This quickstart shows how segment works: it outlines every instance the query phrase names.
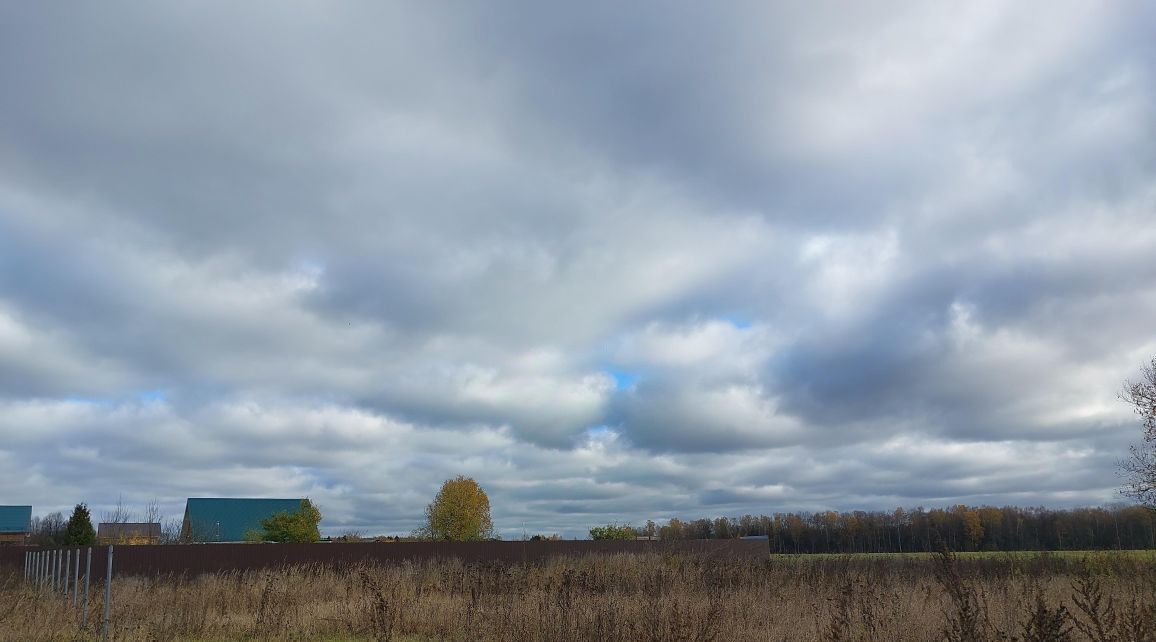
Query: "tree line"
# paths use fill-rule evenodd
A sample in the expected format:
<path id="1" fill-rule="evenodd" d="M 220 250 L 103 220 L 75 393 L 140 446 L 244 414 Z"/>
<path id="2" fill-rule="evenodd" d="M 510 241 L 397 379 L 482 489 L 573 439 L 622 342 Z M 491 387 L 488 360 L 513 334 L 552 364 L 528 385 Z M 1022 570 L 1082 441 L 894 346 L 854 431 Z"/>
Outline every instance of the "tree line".
<path id="1" fill-rule="evenodd" d="M 737 538 L 747 536 L 767 536 L 772 551 L 782 553 L 805 553 L 934 552 L 944 545 L 955 551 L 980 551 L 1156 549 L 1156 511 L 1142 506 L 1120 506 L 1064 509 L 956 505 L 948 508 L 876 511 L 775 513 L 768 515 L 686 520 L 672 518 L 664 526 L 651 521 L 640 527 L 612 524 L 591 529 L 592 539 L 621 539 L 650 536 L 660 540 Z"/>

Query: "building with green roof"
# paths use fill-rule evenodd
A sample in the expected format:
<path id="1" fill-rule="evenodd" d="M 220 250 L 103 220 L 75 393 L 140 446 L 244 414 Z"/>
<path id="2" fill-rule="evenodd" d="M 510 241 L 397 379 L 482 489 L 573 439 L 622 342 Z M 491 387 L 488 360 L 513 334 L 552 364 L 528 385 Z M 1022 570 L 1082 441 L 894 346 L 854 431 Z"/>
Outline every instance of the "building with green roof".
<path id="1" fill-rule="evenodd" d="M 30 529 L 32 513 L 32 505 L 0 505 L 0 544 L 24 544 Z"/>
<path id="2" fill-rule="evenodd" d="M 182 526 L 182 540 L 193 542 L 245 542 L 249 532 L 262 530 L 261 522 L 280 512 L 294 512 L 300 509 L 303 499 L 225 498 L 188 498 Z"/>

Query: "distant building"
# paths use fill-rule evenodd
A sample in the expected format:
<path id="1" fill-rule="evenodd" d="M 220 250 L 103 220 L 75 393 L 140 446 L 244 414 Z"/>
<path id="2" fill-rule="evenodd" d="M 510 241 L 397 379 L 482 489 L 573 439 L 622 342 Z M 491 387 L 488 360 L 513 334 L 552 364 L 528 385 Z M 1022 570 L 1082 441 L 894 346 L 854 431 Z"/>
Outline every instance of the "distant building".
<path id="1" fill-rule="evenodd" d="M 280 512 L 294 512 L 300 510 L 303 499 L 217 498 L 188 498 L 181 533 L 182 541 L 197 542 L 245 542 L 249 533 L 262 530 L 261 522 Z"/>
<path id="2" fill-rule="evenodd" d="M 30 530 L 32 511 L 32 505 L 7 505 L 0 507 L 0 545 L 18 545 L 25 544 Z"/>
<path id="3" fill-rule="evenodd" d="M 99 523 L 97 534 L 97 542 L 102 545 L 136 545 L 159 544 L 161 539 L 161 525 L 157 523 Z"/>

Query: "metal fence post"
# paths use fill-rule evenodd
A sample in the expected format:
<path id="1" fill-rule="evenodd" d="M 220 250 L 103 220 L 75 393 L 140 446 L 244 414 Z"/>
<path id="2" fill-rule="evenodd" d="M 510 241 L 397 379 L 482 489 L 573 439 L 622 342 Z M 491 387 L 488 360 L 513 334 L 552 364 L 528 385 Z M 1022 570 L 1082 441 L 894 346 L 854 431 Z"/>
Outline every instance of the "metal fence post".
<path id="1" fill-rule="evenodd" d="M 72 604 L 73 608 L 77 607 L 79 590 L 79 580 L 80 566 L 81 550 L 78 546 L 76 550 L 77 554 L 74 568 L 73 585 L 73 595 Z"/>
<path id="2" fill-rule="evenodd" d="M 105 590 L 105 596 L 103 618 L 102 634 L 101 638 L 102 642 L 107 642 L 109 625 L 112 594 L 113 545 L 108 545 L 108 551 Z"/>
<path id="3" fill-rule="evenodd" d="M 92 558 L 92 548 L 90 545 L 87 550 L 87 556 L 85 576 L 84 595 L 82 609 L 82 619 L 81 624 L 82 628 L 86 626 L 87 622 L 89 603 L 89 591 L 91 574 Z"/>

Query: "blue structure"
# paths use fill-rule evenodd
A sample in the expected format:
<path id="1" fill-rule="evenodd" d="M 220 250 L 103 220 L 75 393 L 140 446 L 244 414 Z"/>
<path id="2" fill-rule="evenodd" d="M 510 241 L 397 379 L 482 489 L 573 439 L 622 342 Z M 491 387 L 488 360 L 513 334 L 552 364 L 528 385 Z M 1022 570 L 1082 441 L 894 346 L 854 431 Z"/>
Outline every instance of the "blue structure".
<path id="1" fill-rule="evenodd" d="M 0 510 L 0 543 L 11 543 L 22 544 L 30 530 L 32 511 L 32 505 L 1 505 Z"/>
<path id="2" fill-rule="evenodd" d="M 194 542 L 246 542 L 248 532 L 262 530 L 261 522 L 280 512 L 294 512 L 300 509 L 304 499 L 222 498 L 188 498 L 182 528 L 182 540 Z"/>

